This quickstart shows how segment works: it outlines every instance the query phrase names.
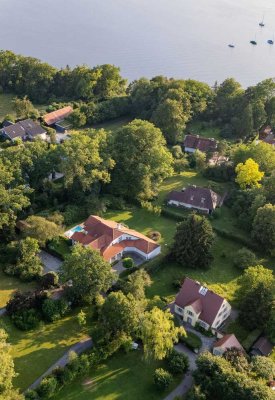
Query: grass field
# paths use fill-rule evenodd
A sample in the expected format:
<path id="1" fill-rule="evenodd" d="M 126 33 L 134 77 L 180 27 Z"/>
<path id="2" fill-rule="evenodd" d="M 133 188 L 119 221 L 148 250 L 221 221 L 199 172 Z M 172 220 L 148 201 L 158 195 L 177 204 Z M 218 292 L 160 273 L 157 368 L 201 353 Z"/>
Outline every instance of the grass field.
<path id="1" fill-rule="evenodd" d="M 93 372 L 89 374 L 88 378 L 74 383 L 64 388 L 56 398 L 56 400 L 85 400 L 89 399 L 98 400 L 162 400 L 178 383 L 180 377 L 164 392 L 160 392 L 153 386 L 153 374 L 156 368 L 162 367 L 164 363 L 151 361 L 147 362 L 142 359 L 141 352 L 137 350 L 127 354 L 123 353 L 119 353 L 115 355 Z"/>
<path id="2" fill-rule="evenodd" d="M 15 114 L 13 110 L 13 105 L 12 103 L 13 99 L 17 96 L 14 94 L 0 94 L 0 120 L 1 120 L 8 114 Z M 34 103 L 34 105 L 37 109 L 41 111 L 45 110 L 46 106 L 44 105 L 35 105 Z"/>
<path id="3" fill-rule="evenodd" d="M 193 134 L 197 134 L 201 136 L 209 138 L 213 138 L 217 140 L 221 140 L 220 131 L 220 129 L 215 127 L 205 127 L 203 123 L 199 122 L 194 122 L 189 124 L 186 131 L 189 133 L 189 132 Z"/>
<path id="4" fill-rule="evenodd" d="M 130 118 L 122 117 L 124 118 L 120 118 L 102 123 L 93 125 L 92 128 L 97 129 L 103 129 L 114 132 L 116 131 L 123 126 L 127 124 L 131 121 L 131 118 Z"/>
<path id="5" fill-rule="evenodd" d="M 8 301 L 9 301 L 13 294 L 16 290 L 26 291 L 31 290 L 35 288 L 35 283 L 26 283 L 19 280 L 15 278 L 9 276 L 3 273 L 0 268 L 0 308 L 4 307 Z"/>
<path id="6" fill-rule="evenodd" d="M 24 391 L 31 383 L 41 375 L 59 358 L 74 344 L 82 339 L 87 335 L 86 331 L 80 329 L 75 316 L 77 311 L 73 314 L 51 324 L 41 324 L 40 328 L 26 332 L 16 329 L 8 317 L 4 317 L 0 318 L 0 326 L 6 330 L 9 336 L 9 342 L 12 346 L 12 356 L 14 357 L 15 369 L 18 374 L 14 381 L 15 386 Z"/>

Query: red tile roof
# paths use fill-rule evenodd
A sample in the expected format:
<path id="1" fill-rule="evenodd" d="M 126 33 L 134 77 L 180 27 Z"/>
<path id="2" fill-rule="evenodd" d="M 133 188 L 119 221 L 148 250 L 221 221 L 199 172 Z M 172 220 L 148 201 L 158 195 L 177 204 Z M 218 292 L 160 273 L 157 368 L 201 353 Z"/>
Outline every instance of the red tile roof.
<path id="1" fill-rule="evenodd" d="M 105 220 L 97 216 L 90 216 L 84 223 L 84 232 L 75 232 L 71 237 L 71 239 L 84 245 L 88 245 L 95 249 L 100 251 L 101 255 L 108 261 L 113 257 L 128 247 L 133 247 L 141 251 L 146 254 L 150 253 L 159 246 L 156 242 L 144 235 L 134 230 L 124 227 L 123 225 L 111 220 Z M 126 234 L 136 237 L 136 240 L 123 240 L 116 244 L 112 244 L 112 241 L 120 237 Z"/>
<path id="2" fill-rule="evenodd" d="M 44 122 L 48 125 L 51 125 L 60 121 L 61 121 L 66 118 L 73 112 L 73 108 L 70 106 L 68 106 L 61 109 L 54 111 L 43 116 L 43 118 Z"/>
<path id="3" fill-rule="evenodd" d="M 195 304 L 196 310 L 198 306 L 198 301 L 199 299 L 201 304 L 200 309 L 200 314 L 199 319 L 205 322 L 211 326 L 215 319 L 217 315 L 224 300 L 224 298 L 218 295 L 212 291 L 205 288 L 205 292 L 200 290 L 204 287 L 200 283 L 189 278 L 185 278 L 184 282 L 179 293 L 176 297 L 175 304 L 182 308 L 183 308 L 189 305 Z"/>
<path id="4" fill-rule="evenodd" d="M 203 208 L 207 209 L 212 211 L 219 205 L 221 200 L 221 196 L 216 193 L 208 188 L 204 188 L 193 186 L 189 186 L 183 191 L 174 191 L 170 192 L 167 199 L 176 201 L 187 204 L 194 207 Z"/>
<path id="5" fill-rule="evenodd" d="M 227 349 L 236 348 L 240 350 L 244 350 L 242 346 L 237 339 L 234 334 L 228 334 L 224 336 L 219 340 L 214 343 L 213 347 L 221 347 L 225 349 Z"/>
<path id="6" fill-rule="evenodd" d="M 198 135 L 189 134 L 185 136 L 184 143 L 184 147 L 192 148 L 203 152 L 214 151 L 217 147 L 217 142 L 215 139 L 209 138 L 201 137 Z"/>

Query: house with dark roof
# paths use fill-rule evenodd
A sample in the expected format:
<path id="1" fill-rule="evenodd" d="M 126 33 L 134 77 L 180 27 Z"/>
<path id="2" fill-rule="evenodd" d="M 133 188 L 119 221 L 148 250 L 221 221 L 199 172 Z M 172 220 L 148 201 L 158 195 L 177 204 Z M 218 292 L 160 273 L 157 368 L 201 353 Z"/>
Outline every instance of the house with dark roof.
<path id="1" fill-rule="evenodd" d="M 209 188 L 203 188 L 192 185 L 181 191 L 173 191 L 168 194 L 167 200 L 167 204 L 172 206 L 183 207 L 191 209 L 196 209 L 204 213 L 210 214 L 218 207 L 222 205 L 222 197 Z"/>
<path id="2" fill-rule="evenodd" d="M 217 148 L 217 141 L 213 138 L 209 138 L 198 136 L 200 135 L 186 134 L 185 138 L 183 143 L 184 151 L 188 153 L 193 153 L 197 150 L 198 150 L 205 153 L 210 152 L 214 152 Z"/>
<path id="3" fill-rule="evenodd" d="M 244 350 L 242 346 L 239 342 L 234 334 L 227 334 L 213 344 L 213 354 L 218 356 L 222 356 L 226 351 L 231 349 L 234 348 L 240 350 L 244 352 Z"/>
<path id="4" fill-rule="evenodd" d="M 252 345 L 251 355 L 258 356 L 269 356 L 271 353 L 274 347 L 273 345 L 266 337 L 262 336 L 254 343 L 253 347 Z"/>
<path id="5" fill-rule="evenodd" d="M 66 118 L 73 112 L 73 108 L 71 106 L 67 106 L 60 109 L 49 113 L 43 116 L 42 118 L 45 124 L 49 126 L 52 126 L 61 122 Z"/>
<path id="6" fill-rule="evenodd" d="M 230 315 L 231 311 L 231 307 L 227 300 L 201 284 L 200 283 L 189 278 L 186 277 L 180 291 L 176 297 L 175 302 L 175 313 L 180 316 L 183 321 L 193 326 L 197 324 L 207 330 L 212 329 L 210 330 L 216 331 Z"/>
<path id="7" fill-rule="evenodd" d="M 161 246 L 156 243 L 155 241 L 136 231 L 128 228 L 121 224 L 110 220 L 106 220 L 97 216 L 91 215 L 84 223 L 73 228 L 64 234 L 72 240 L 73 244 L 80 243 L 85 246 L 89 246 L 94 249 L 98 250 L 105 260 L 111 263 L 122 258 L 125 253 L 135 253 L 141 256 L 145 260 L 149 260 L 157 256 L 161 251 Z"/>
<path id="8" fill-rule="evenodd" d="M 34 121 L 30 119 L 25 119 L 27 120 L 23 120 L 16 123 L 10 123 L 10 124 L 3 127 L 1 131 L 3 136 L 13 141 L 19 138 L 23 140 L 32 140 L 38 138 L 43 139 L 41 140 L 46 140 L 46 136 L 47 132 L 46 131 L 41 125 Z"/>

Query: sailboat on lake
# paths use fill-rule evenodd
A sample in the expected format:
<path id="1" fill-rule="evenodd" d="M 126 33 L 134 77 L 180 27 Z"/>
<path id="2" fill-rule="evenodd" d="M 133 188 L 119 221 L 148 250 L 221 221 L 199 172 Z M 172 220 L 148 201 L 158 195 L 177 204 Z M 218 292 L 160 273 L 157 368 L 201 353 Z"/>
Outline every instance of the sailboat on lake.
<path id="1" fill-rule="evenodd" d="M 262 20 L 259 24 L 260 27 L 264 27 L 265 26 L 264 19 L 264 14 Z"/>

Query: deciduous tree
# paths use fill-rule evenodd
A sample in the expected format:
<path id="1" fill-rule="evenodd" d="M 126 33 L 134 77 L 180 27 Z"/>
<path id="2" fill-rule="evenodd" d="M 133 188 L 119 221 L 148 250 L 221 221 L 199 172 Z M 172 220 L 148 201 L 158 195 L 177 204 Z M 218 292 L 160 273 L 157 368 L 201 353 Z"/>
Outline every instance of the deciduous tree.
<path id="1" fill-rule="evenodd" d="M 244 164 L 242 163 L 238 164 L 236 168 L 236 175 L 237 173 L 236 181 L 240 186 L 243 190 L 244 189 L 248 187 L 252 188 L 256 187 L 260 187 L 260 182 L 264 175 L 264 172 L 259 171 L 259 165 L 252 159 L 250 158 L 246 160 Z"/>

